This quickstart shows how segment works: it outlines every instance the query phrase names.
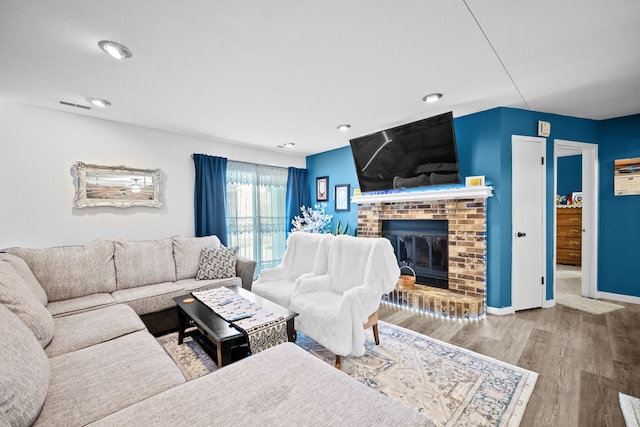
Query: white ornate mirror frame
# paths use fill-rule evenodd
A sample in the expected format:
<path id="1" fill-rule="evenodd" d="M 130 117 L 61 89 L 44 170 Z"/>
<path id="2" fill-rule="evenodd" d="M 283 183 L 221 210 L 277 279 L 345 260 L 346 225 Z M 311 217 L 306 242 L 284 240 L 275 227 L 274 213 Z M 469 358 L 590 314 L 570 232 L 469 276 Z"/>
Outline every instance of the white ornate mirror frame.
<path id="1" fill-rule="evenodd" d="M 73 202 L 74 208 L 95 207 L 107 206 L 121 208 L 126 208 L 138 206 L 161 208 L 164 204 L 163 195 L 161 191 L 163 172 L 159 169 L 138 169 L 121 166 L 112 167 L 76 162 L 73 164 L 76 180 L 76 191 Z"/>

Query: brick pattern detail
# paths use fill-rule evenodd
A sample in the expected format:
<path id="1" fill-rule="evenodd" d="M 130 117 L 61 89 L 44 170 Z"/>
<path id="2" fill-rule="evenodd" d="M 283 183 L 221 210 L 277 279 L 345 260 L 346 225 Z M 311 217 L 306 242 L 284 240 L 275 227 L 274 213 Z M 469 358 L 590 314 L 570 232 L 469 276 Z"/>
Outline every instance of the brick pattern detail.
<path id="1" fill-rule="evenodd" d="M 382 233 L 382 221 L 395 219 L 412 220 L 435 219 L 448 220 L 449 261 L 448 270 L 449 291 L 423 286 L 416 286 L 417 291 L 394 291 L 394 295 L 389 295 L 389 301 L 413 308 L 451 317 L 459 318 L 483 316 L 486 310 L 486 205 L 484 198 L 476 199 L 440 200 L 424 202 L 405 202 L 371 203 L 360 204 L 358 209 L 358 237 L 380 237 Z"/>

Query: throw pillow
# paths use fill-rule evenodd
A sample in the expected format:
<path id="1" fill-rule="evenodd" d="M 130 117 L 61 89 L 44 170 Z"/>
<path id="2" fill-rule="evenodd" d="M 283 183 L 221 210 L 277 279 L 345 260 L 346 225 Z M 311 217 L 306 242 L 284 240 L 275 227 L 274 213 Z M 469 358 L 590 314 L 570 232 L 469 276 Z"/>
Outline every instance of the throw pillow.
<path id="1" fill-rule="evenodd" d="M 237 249 L 221 247 L 222 248 L 205 248 L 201 250 L 200 265 L 196 278 L 196 280 L 204 280 L 230 278 L 235 277 L 236 273 Z"/>

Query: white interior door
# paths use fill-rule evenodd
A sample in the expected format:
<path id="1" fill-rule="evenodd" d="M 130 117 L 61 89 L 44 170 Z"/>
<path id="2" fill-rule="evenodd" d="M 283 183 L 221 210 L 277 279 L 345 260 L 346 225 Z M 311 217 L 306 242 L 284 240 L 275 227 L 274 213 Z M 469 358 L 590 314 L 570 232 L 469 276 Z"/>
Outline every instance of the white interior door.
<path id="1" fill-rule="evenodd" d="M 544 302 L 545 240 L 545 200 L 544 196 L 545 182 L 545 161 L 546 139 L 529 137 L 513 136 L 512 141 L 512 306 L 514 310 L 521 310 L 542 307 Z"/>

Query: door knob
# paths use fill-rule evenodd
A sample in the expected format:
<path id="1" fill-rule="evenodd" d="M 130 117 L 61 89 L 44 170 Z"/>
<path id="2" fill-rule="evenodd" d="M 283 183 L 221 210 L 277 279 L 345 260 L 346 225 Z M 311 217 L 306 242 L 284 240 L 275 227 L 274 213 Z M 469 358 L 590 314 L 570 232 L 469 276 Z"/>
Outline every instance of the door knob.
<path id="1" fill-rule="evenodd" d="M 526 233 L 522 232 L 517 232 L 517 237 L 525 237 L 526 235 Z"/>

